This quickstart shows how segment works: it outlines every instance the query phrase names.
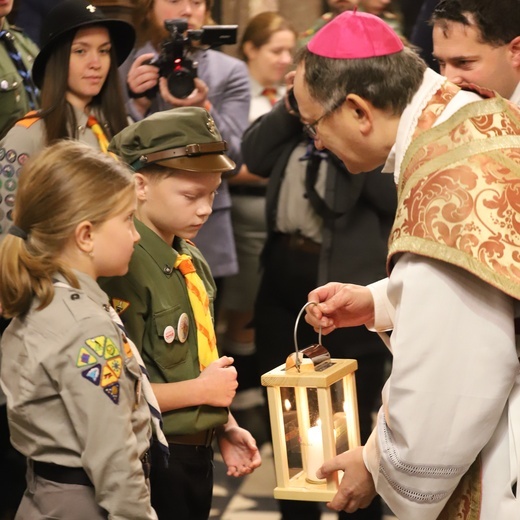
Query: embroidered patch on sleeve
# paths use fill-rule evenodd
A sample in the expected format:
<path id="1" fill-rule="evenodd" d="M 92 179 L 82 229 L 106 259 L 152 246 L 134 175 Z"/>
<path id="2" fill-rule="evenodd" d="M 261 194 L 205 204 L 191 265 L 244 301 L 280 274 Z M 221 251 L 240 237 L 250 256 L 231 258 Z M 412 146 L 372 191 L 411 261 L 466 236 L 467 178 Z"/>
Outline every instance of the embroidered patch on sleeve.
<path id="1" fill-rule="evenodd" d="M 114 308 L 118 315 L 120 315 L 125 312 L 128 307 L 130 306 L 130 302 L 117 298 L 112 298 L 112 307 Z"/>
<path id="2" fill-rule="evenodd" d="M 101 357 L 104 355 L 106 336 L 100 336 L 86 340 L 86 344 L 97 354 Z"/>
<path id="3" fill-rule="evenodd" d="M 118 379 L 121 377 L 122 369 L 122 360 L 121 356 L 117 356 L 112 358 L 107 361 L 107 365 L 114 374 Z"/>
<path id="4" fill-rule="evenodd" d="M 123 341 L 124 351 L 127 358 L 129 358 L 133 357 L 133 353 L 131 349 L 130 345 L 125 335 L 123 333 Z"/>
<path id="5" fill-rule="evenodd" d="M 82 367 L 92 365 L 96 363 L 97 361 L 96 357 L 91 354 L 85 347 L 81 347 L 80 350 L 77 361 L 76 366 L 78 367 Z"/>
<path id="6" fill-rule="evenodd" d="M 104 388 L 104 392 L 110 397 L 115 404 L 118 404 L 119 400 L 120 391 L 120 387 L 119 383 L 115 383 L 111 385 Z"/>
<path id="7" fill-rule="evenodd" d="M 119 404 L 120 388 L 119 380 L 123 373 L 123 362 L 120 349 L 112 339 L 103 335 L 90 338 L 85 341 L 86 346 L 81 346 L 78 355 L 75 365 L 79 368 L 89 367 L 81 372 L 82 377 L 83 377 L 95 385 L 103 388 L 103 392 L 116 404 Z M 92 352 L 85 347 L 87 346 L 92 350 Z"/>
<path id="8" fill-rule="evenodd" d="M 101 372 L 101 366 L 102 365 L 98 364 L 85 370 L 81 373 L 83 377 L 91 382 L 97 386 L 99 386 L 100 382 Z"/>
<path id="9" fill-rule="evenodd" d="M 101 384 L 102 387 L 106 387 L 113 384 L 117 382 L 119 378 L 115 375 L 108 365 L 106 365 L 102 367 Z"/>
<path id="10" fill-rule="evenodd" d="M 109 359 L 116 356 L 120 355 L 120 352 L 118 348 L 110 338 L 106 338 L 104 355 L 105 359 Z"/>

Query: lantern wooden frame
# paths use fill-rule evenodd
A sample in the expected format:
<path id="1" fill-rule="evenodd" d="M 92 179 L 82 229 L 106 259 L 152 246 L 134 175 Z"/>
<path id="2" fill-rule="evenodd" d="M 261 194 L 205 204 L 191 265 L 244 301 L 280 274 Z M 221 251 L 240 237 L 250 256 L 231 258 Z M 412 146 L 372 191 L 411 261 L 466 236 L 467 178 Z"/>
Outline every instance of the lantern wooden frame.
<path id="1" fill-rule="evenodd" d="M 328 460 L 337 455 L 334 428 L 333 400 L 330 389 L 338 382 L 342 380 L 343 396 L 345 403 L 345 408 L 349 449 L 360 446 L 360 442 L 355 375 L 358 361 L 351 359 L 330 359 L 315 366 L 311 363 L 295 365 L 289 361 L 262 375 L 261 382 L 267 389 L 277 486 L 274 490 L 274 497 L 280 499 L 318 501 L 331 501 L 338 489 L 339 477 L 338 472 L 330 475 L 324 483 L 309 482 L 305 469 L 306 453 L 308 443 L 303 432 L 309 432 L 310 428 L 307 389 L 317 389 L 318 414 L 321 424 L 321 437 L 323 444 L 323 460 Z M 299 438 L 302 454 L 303 469 L 295 475 L 290 475 L 284 418 L 284 407 L 282 401 L 282 388 L 293 388 L 295 393 Z M 300 362 L 306 349 L 298 353 Z"/>

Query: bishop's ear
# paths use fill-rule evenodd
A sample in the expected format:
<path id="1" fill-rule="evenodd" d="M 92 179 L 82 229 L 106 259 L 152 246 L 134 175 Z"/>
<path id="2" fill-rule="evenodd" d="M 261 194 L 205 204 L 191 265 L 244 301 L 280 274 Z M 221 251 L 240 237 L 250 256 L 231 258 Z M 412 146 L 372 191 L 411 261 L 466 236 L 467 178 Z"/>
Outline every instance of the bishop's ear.
<path id="1" fill-rule="evenodd" d="M 371 131 L 373 120 L 373 108 L 372 104 L 356 94 L 349 94 L 346 99 L 346 106 L 351 112 L 354 119 L 360 126 L 360 131 L 365 134 Z"/>

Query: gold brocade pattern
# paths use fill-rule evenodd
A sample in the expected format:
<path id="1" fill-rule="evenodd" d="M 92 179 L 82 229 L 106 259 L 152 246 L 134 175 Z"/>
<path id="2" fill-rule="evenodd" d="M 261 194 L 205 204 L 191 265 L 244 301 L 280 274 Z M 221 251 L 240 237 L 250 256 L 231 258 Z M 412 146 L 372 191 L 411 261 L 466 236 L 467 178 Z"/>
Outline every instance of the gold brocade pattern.
<path id="1" fill-rule="evenodd" d="M 462 478 L 457 487 L 451 496 L 437 520 L 479 520 L 482 494 L 481 489 L 481 478 L 482 468 L 481 459 L 480 455 L 470 468 Z"/>
<path id="2" fill-rule="evenodd" d="M 520 300 L 520 110 L 499 96 L 468 104 L 441 125 L 428 129 L 435 119 L 431 114 L 419 120 L 425 121 L 424 127 L 417 131 L 403 161 L 398 191 L 399 201 L 396 217 L 389 241 L 388 269 L 391 269 L 391 257 L 397 253 L 409 252 L 441 260 L 465 269 L 491 285 Z M 440 112 L 436 103 L 435 112 Z"/>
<path id="3" fill-rule="evenodd" d="M 412 140 L 424 131 L 430 129 L 451 100 L 461 89 L 460 87 L 450 82 L 446 81 L 432 97 L 429 101 L 427 106 L 423 111 L 418 120 L 417 125 Z"/>

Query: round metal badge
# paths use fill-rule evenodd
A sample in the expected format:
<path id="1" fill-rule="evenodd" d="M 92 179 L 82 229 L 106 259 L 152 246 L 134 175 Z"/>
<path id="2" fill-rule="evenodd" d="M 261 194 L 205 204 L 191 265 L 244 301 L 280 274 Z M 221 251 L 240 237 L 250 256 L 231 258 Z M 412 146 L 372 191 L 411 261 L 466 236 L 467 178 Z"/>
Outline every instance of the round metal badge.
<path id="1" fill-rule="evenodd" d="M 170 326 L 165 327 L 163 334 L 165 342 L 169 344 L 170 344 L 174 341 L 175 337 L 175 330 L 173 326 L 169 325 Z"/>
<path id="2" fill-rule="evenodd" d="M 183 312 L 179 318 L 177 328 L 178 338 L 181 343 L 184 343 L 187 339 L 189 331 L 189 318 L 188 314 L 184 313 Z"/>

